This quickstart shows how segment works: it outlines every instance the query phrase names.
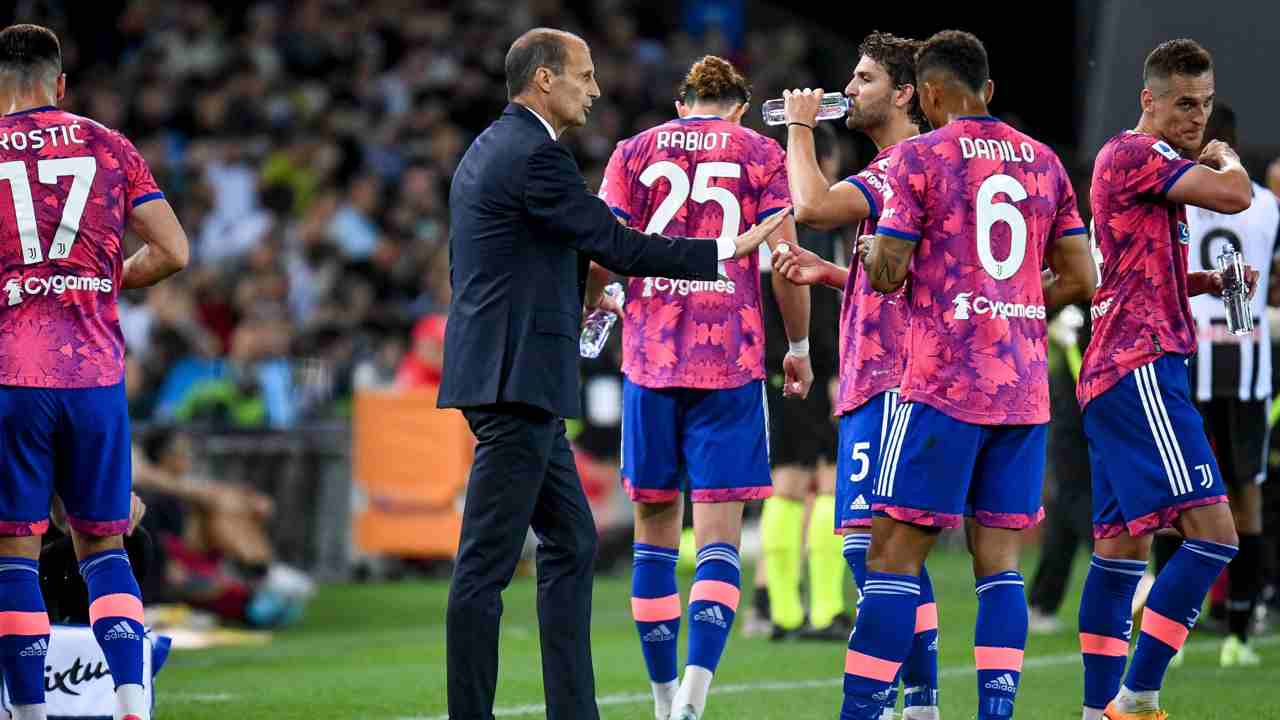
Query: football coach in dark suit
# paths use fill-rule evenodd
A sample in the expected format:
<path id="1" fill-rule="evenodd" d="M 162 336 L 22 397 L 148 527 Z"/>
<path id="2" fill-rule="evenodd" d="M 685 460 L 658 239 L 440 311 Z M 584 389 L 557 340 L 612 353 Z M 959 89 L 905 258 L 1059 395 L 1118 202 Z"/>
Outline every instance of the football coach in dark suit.
<path id="1" fill-rule="evenodd" d="M 524 34 L 511 45 L 504 64 L 510 102 L 500 118 L 474 140 L 455 171 L 450 192 L 450 272 L 452 287 L 439 406 L 461 408 L 478 443 L 467 489 L 460 542 L 447 610 L 448 707 L 451 720 L 491 720 L 497 676 L 501 593 L 511 580 L 530 525 L 540 540 L 537 552 L 538 607 L 547 716 L 551 720 L 597 719 L 590 642 L 592 571 L 597 532 L 565 434 L 563 418 L 580 416 L 578 342 L 583 307 L 600 305 L 602 281 L 588 282 L 590 260 L 621 274 L 715 280 L 718 261 L 752 253 L 789 213 L 778 213 L 737 238 L 713 241 L 678 239 L 640 233 L 624 227 L 588 189 L 570 152 L 556 140 L 565 129 L 584 125 L 594 99 L 600 95 L 588 46 L 579 36 L 541 27 Z"/>

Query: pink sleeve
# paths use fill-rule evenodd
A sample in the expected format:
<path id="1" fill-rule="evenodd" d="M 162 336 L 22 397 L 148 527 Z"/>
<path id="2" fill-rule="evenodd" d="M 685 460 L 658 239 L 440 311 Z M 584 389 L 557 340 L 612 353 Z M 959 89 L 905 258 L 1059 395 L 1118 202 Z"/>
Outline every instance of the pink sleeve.
<path id="1" fill-rule="evenodd" d="M 1177 180 L 1196 163 L 1181 157 L 1168 143 L 1150 136 L 1136 134 L 1130 139 L 1131 147 L 1129 153 L 1117 156 L 1117 160 L 1124 162 L 1130 172 L 1128 177 L 1134 191 L 1141 194 L 1165 195 Z"/>
<path id="2" fill-rule="evenodd" d="M 126 177 L 127 187 L 126 195 L 130 210 L 148 201 L 165 198 L 164 194 L 159 188 L 145 160 L 132 143 L 121 134 L 117 133 L 122 154 L 122 163 Z"/>
<path id="3" fill-rule="evenodd" d="M 628 184 L 625 175 L 625 164 L 623 147 L 622 143 L 618 143 L 607 165 L 599 194 L 600 199 L 606 203 L 614 214 L 625 222 L 630 222 L 632 215 L 629 201 Z"/>
<path id="4" fill-rule="evenodd" d="M 785 153 L 780 146 L 773 144 L 771 155 L 773 171 L 767 178 L 760 192 L 755 221 L 759 222 L 780 210 L 790 205 L 789 189 Z"/>
<path id="5" fill-rule="evenodd" d="M 892 154 L 887 175 L 888 191 L 885 195 L 884 208 L 877 225 L 877 233 L 910 241 L 918 241 L 922 237 L 925 223 L 925 214 L 922 196 L 926 182 L 926 169 L 917 147 L 917 143 L 906 141 L 899 144 Z"/>
<path id="6" fill-rule="evenodd" d="M 882 193 L 884 188 L 884 181 L 874 170 L 874 166 L 869 166 L 858 173 L 849 177 L 845 180 L 863 193 L 870 210 L 870 216 L 874 219 L 878 219 L 883 209 L 884 201 Z"/>

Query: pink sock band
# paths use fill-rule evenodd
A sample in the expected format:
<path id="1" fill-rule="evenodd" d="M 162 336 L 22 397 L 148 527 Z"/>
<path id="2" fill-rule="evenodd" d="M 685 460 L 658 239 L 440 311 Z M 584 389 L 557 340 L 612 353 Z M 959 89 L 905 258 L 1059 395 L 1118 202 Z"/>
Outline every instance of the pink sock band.
<path id="1" fill-rule="evenodd" d="M 736 612 L 740 597 L 740 592 L 739 588 L 730 583 L 714 580 L 698 580 L 692 587 L 690 594 L 690 603 L 697 601 L 708 601 L 722 604 Z"/>
<path id="2" fill-rule="evenodd" d="M 14 635 L 23 636 L 46 635 L 50 633 L 50 622 L 47 612 L 7 611 L 2 611 L 0 615 L 0 636 Z"/>
<path id="3" fill-rule="evenodd" d="M 132 620 L 145 625 L 142 601 L 138 597 L 127 593 L 116 593 L 102 596 L 93 601 L 89 609 L 90 625 L 101 619 L 109 617 L 121 617 Z"/>
<path id="4" fill-rule="evenodd" d="M 1175 650 L 1181 649 L 1189 634 L 1189 629 L 1183 624 L 1166 617 L 1154 611 L 1148 607 L 1144 609 L 1141 625 L 1141 632 L 1149 635 L 1171 647 Z"/>
<path id="5" fill-rule="evenodd" d="M 1123 639 L 1088 633 L 1079 633 L 1080 643 L 1082 653 L 1115 657 L 1126 657 L 1129 649 L 1129 642 Z"/>
<path id="6" fill-rule="evenodd" d="M 927 603 L 917 607 L 915 630 L 916 634 L 933 630 L 938 629 L 938 615 L 936 603 Z"/>
<path id="7" fill-rule="evenodd" d="M 1024 651 L 1016 648 L 978 646 L 974 650 L 976 669 L 981 670 L 1009 670 L 1021 672 L 1023 663 Z"/>
<path id="8" fill-rule="evenodd" d="M 861 653 L 851 649 L 847 651 L 845 662 L 845 674 L 868 678 L 883 682 L 892 682 L 896 677 L 901 664 Z"/>
<path id="9" fill-rule="evenodd" d="M 632 613 L 635 620 L 641 622 L 659 622 L 668 621 L 681 617 L 681 602 L 678 594 L 672 594 L 667 596 L 656 598 L 645 598 L 631 597 L 631 603 Z"/>

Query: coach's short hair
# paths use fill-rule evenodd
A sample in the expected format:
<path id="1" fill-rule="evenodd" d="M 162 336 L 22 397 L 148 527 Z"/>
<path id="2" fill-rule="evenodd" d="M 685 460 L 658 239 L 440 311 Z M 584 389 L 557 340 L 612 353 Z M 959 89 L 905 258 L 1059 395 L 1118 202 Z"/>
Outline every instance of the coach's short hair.
<path id="1" fill-rule="evenodd" d="M 60 44 L 56 34 L 48 28 L 32 24 L 15 24 L 0 31 L 0 72 L 11 73 L 26 81 L 36 81 L 53 82 L 62 71 L 62 60 Z"/>
<path id="2" fill-rule="evenodd" d="M 559 75 L 563 73 L 568 54 L 567 41 L 573 39 L 583 42 L 580 37 L 569 32 L 553 28 L 539 27 L 528 31 L 515 40 L 509 49 L 505 59 L 505 74 L 508 93 L 508 99 L 512 99 L 528 88 L 538 67 L 546 67 L 554 74 Z"/>
<path id="3" fill-rule="evenodd" d="M 928 121 L 923 115 L 919 103 L 919 89 L 916 78 L 916 55 L 923 44 L 917 40 L 899 37 L 889 33 L 874 31 L 863 39 L 858 49 L 859 56 L 867 56 L 884 67 L 895 87 L 910 85 L 915 89 L 908 111 L 909 116 L 920 128 L 928 127 Z"/>
<path id="4" fill-rule="evenodd" d="M 944 30 L 935 34 L 923 42 L 916 56 L 916 75 L 921 78 L 928 72 L 935 69 L 946 70 L 973 92 L 981 92 L 990 77 L 987 52 L 982 42 L 973 34 L 958 30 Z"/>
<path id="5" fill-rule="evenodd" d="M 1149 87 L 1153 80 L 1167 80 L 1174 75 L 1198 76 L 1213 69 L 1212 57 L 1206 49 L 1194 40 L 1185 38 L 1166 41 L 1153 49 L 1144 62 L 1143 79 L 1144 85 Z"/>

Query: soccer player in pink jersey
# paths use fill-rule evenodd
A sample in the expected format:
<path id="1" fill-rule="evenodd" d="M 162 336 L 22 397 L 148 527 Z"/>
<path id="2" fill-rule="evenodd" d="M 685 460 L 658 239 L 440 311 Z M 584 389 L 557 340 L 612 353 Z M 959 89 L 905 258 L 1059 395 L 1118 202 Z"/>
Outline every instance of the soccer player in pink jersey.
<path id="1" fill-rule="evenodd" d="M 864 585 L 872 519 L 871 492 L 893 413 L 898 403 L 900 382 L 906 364 L 905 339 L 908 299 L 903 289 L 886 296 L 871 288 L 866 272 L 859 272 L 856 262 L 847 270 L 798 248 L 775 256 L 775 268 L 796 283 L 825 285 L 843 293 L 840 326 L 840 375 L 835 413 L 839 420 L 835 532 L 844 535 L 844 554 L 860 592 Z M 886 198 L 890 157 L 897 143 L 917 135 L 927 122 L 919 111 L 914 58 L 920 42 L 874 32 L 862 41 L 858 63 L 845 90 L 851 105 L 845 125 L 866 134 L 876 145 L 879 153 L 864 170 L 829 187 L 816 162 L 812 130 L 823 89 L 784 92 L 788 117 L 788 179 L 798 222 L 824 229 L 857 225 L 860 235 L 873 234 Z M 911 650 L 903 666 L 904 720 L 934 720 L 938 719 L 937 640 L 937 609 L 929 575 L 922 565 L 916 626 Z M 891 717 L 896 706 L 897 682 L 892 683 L 885 705 L 885 717 Z"/>
<path id="2" fill-rule="evenodd" d="M 691 281 L 654 277 L 629 279 L 623 318 L 624 390 L 622 481 L 636 506 L 632 607 L 653 689 L 657 719 L 694 720 L 702 716 L 709 686 L 729 635 L 740 595 L 739 545 L 744 501 L 768 497 L 771 492 L 764 387 L 764 335 L 760 302 L 758 254 L 723 264 L 722 277 L 715 281 Z M 789 208 L 784 152 L 776 142 L 739 125 L 750 99 L 747 83 L 728 61 L 709 55 L 692 66 L 679 93 L 679 117 L 619 143 L 607 167 L 601 196 L 621 220 L 638 229 L 712 239 L 737 235 L 741 228 Z M 806 396 L 813 377 L 807 354 L 808 290 L 778 277 L 773 282 L 792 350 L 784 360 L 786 395 Z M 675 574 L 683 511 L 681 494 L 686 478 L 693 506 L 698 565 L 689 599 L 689 644 L 684 678 L 677 686 L 677 639 L 682 612 Z M 773 239 L 795 243 L 795 222 L 788 218 Z"/>
<path id="3" fill-rule="evenodd" d="M 1101 267 L 1101 282 L 1092 302 L 1093 337 L 1084 355 L 1077 392 L 1090 449 L 1093 491 L 1094 554 L 1082 597 L 1078 623 L 1085 671 L 1083 719 L 1154 720 L 1165 717 L 1157 698 L 1166 668 L 1194 625 L 1206 592 L 1237 551 L 1238 540 L 1221 475 L 1189 391 L 1188 361 L 1198 342 L 1188 296 L 1222 291 L 1222 277 L 1216 272 L 1188 272 L 1187 203 L 1222 213 L 1239 213 L 1251 204 L 1251 183 L 1234 150 L 1218 140 L 1199 148 L 1215 97 L 1211 55 L 1193 40 L 1181 39 L 1160 44 L 1145 60 L 1141 98 L 1142 115 L 1137 127 L 1110 138 L 1096 157 L 1091 194 L 1096 258 Z M 1157 578 L 1147 600 L 1136 648 L 1121 687 L 1131 632 L 1130 603 L 1147 562 L 1152 532 L 1171 525 L 1187 538 Z M 1250 268 L 1246 280 L 1252 282 L 1257 274 Z"/>
<path id="4" fill-rule="evenodd" d="M 1088 297 L 1096 281 L 1075 196 L 1062 164 L 1050 148 L 988 115 L 992 90 L 985 47 L 970 33 L 944 30 L 924 42 L 916 58 L 921 107 L 936 131 L 900 142 L 889 160 L 887 198 L 874 237 L 862 245 L 863 261 L 872 288 L 888 294 L 909 283 L 906 365 L 900 396 L 872 495 L 873 525 L 861 606 L 846 664 L 842 720 L 871 720 L 880 716 L 883 699 L 909 653 L 917 620 L 921 567 L 941 528 L 960 526 L 966 514 L 979 602 L 975 638 L 979 720 L 1012 718 L 1027 631 L 1027 607 L 1018 566 L 1021 531 L 1039 522 L 1048 406 L 1046 308 Z M 1041 276 L 1046 262 L 1057 275 Z"/>
<path id="5" fill-rule="evenodd" d="M 89 596 L 91 625 L 116 684 L 115 720 L 147 720 L 151 715 L 143 690 L 143 613 L 140 592 L 122 545 L 131 509 L 130 436 L 124 385 L 124 349 L 116 302 L 119 290 L 149 286 L 183 268 L 188 258 L 187 238 L 141 156 L 124 136 L 89 119 L 56 109 L 66 90 L 58 39 L 48 28 L 18 24 L 0 31 L 0 172 L 0 288 L 5 292 L 0 311 L 0 580 L 0 664 L 16 720 L 45 718 L 44 658 L 50 625 L 40 591 L 36 564 L 53 493 L 62 499 Z M 121 246 L 126 226 L 146 244 L 126 260 Z"/>

